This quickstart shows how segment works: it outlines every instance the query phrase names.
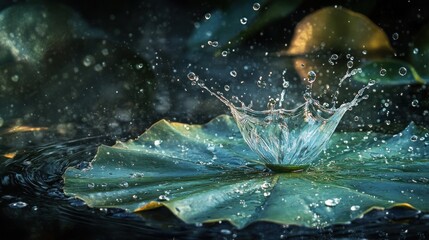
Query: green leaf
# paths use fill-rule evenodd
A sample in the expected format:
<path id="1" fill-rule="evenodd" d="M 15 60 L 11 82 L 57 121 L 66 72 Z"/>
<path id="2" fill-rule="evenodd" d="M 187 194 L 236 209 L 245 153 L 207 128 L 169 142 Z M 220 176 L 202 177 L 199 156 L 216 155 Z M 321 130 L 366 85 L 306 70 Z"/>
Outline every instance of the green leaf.
<path id="1" fill-rule="evenodd" d="M 241 228 L 255 221 L 268 221 L 283 224 L 293 224 L 317 227 L 338 223 L 344 223 L 362 215 L 365 211 L 375 206 L 382 207 L 390 207 L 396 204 L 407 203 L 422 210 L 428 211 L 429 187 L 428 183 L 429 165 L 429 131 L 411 124 L 402 132 L 392 136 L 372 132 L 336 133 L 332 136 L 330 146 L 321 157 L 323 163 L 304 172 L 296 173 L 277 173 L 269 171 L 260 165 L 254 164 L 257 157 L 246 145 L 232 117 L 223 115 L 204 125 L 189 125 L 161 120 L 135 140 L 124 143 L 120 142 L 111 147 L 105 146 L 100 147 L 90 169 L 80 170 L 68 168 L 64 176 L 65 183 L 64 193 L 83 199 L 90 207 L 118 207 L 133 211 L 140 211 L 165 206 L 181 219 L 188 223 L 214 222 L 220 220 L 227 220 Z"/>
<path id="2" fill-rule="evenodd" d="M 354 76 L 354 79 L 361 82 L 367 83 L 373 80 L 382 85 L 396 85 L 417 84 L 415 83 L 425 84 L 426 82 L 417 72 L 414 67 L 407 63 L 399 60 L 391 59 L 383 59 L 381 60 L 374 60 L 365 62 L 361 66 L 362 71 Z"/>

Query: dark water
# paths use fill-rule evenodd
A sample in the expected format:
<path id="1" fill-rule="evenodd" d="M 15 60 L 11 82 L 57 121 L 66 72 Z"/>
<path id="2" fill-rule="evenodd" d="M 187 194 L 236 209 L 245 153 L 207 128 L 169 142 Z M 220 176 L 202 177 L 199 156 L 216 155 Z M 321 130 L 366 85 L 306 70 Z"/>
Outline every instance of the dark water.
<path id="1" fill-rule="evenodd" d="M 374 210 L 348 224 L 340 224 L 318 229 L 259 222 L 239 230 L 226 222 L 207 224 L 200 226 L 185 224 L 165 209 L 158 209 L 139 214 L 127 213 L 119 209 L 92 209 L 81 201 L 64 195 L 62 175 L 68 166 L 83 168 L 89 164 L 100 144 L 113 145 L 115 141 L 135 138 L 156 121 L 162 118 L 190 123 L 203 123 L 228 109 L 195 86 L 191 86 L 185 76 L 191 71 L 197 72 L 215 87 L 222 89 L 232 69 L 253 69 L 242 76 L 244 81 L 250 79 L 241 89 L 232 87 L 231 92 L 248 92 L 243 98 L 247 102 L 259 94 L 267 95 L 280 92 L 281 83 L 262 90 L 254 84 L 257 74 L 267 74 L 275 68 L 273 79 L 280 78 L 285 66 L 289 67 L 290 86 L 289 99 L 298 99 L 304 89 L 292 68 L 291 61 L 264 55 L 266 51 L 274 52 L 282 48 L 291 37 L 293 28 L 298 20 L 316 8 L 343 3 L 342 1 L 328 1 L 322 4 L 305 1 L 288 17 L 267 27 L 264 33 L 244 42 L 237 54 L 226 59 L 213 59 L 205 49 L 189 47 L 186 41 L 192 33 L 195 22 L 201 21 L 204 15 L 217 7 L 227 5 L 227 0 L 216 4 L 209 1 L 124 1 L 115 3 L 100 1 L 57 1 L 71 8 L 80 17 L 65 19 L 80 26 L 76 34 L 83 37 L 51 42 L 43 38 L 23 38 L 23 44 L 36 45 L 48 42 L 49 51 L 42 56 L 36 51 L 27 53 L 31 61 L 9 58 L 0 47 L 1 82 L 0 103 L 0 239 L 384 239 L 429 239 L 429 213 L 399 208 L 384 210 Z M 399 31 L 401 41 L 392 41 L 399 55 L 409 47 L 408 42 L 426 21 L 429 12 L 422 5 L 392 4 L 386 1 L 376 1 L 372 4 L 362 4 L 358 1 L 346 1 L 345 5 L 356 8 L 367 14 L 389 34 Z M 428 127 L 428 115 L 423 114 L 426 109 L 429 92 L 425 86 L 408 86 L 384 89 L 398 108 L 391 109 L 392 127 L 404 125 L 411 120 Z M 21 22 L 18 14 L 39 13 L 37 7 L 25 5 L 6 22 L 15 30 Z M 95 63 L 89 68 L 84 68 L 88 54 L 114 68 L 105 67 L 99 74 Z M 40 131 L 7 132 L 16 125 L 23 125 L 48 128 Z M 1 1 L 1 10 L 20 5 L 27 1 Z M 340 128 L 354 128 L 353 114 L 348 114 Z M 407 102 L 416 98 L 422 100 L 419 108 L 411 108 Z M 370 109 L 376 113 L 382 109 L 381 99 L 374 98 L 376 109 Z M 265 105 L 265 100 L 259 97 L 254 106 Z M 64 32 L 51 30 L 53 36 L 63 36 Z M 15 72 L 19 75 L 10 86 L 9 81 Z M 61 16 L 55 16 L 48 21 L 60 22 Z M 366 123 L 378 124 L 370 115 Z M 16 156 L 10 158 L 3 155 L 17 152 Z M 355 112 L 368 113 L 364 108 Z M 47 6 L 54 2 L 46 1 Z"/>

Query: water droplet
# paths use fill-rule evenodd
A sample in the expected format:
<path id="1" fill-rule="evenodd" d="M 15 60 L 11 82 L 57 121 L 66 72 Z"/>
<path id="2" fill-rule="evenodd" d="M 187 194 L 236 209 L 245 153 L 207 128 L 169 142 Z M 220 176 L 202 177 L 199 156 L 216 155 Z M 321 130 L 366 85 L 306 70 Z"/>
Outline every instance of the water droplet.
<path id="1" fill-rule="evenodd" d="M 353 61 L 348 61 L 347 63 L 347 67 L 350 68 L 354 67 L 353 66 Z"/>
<path id="2" fill-rule="evenodd" d="M 169 197 L 168 197 L 165 195 L 161 195 L 157 198 L 161 201 L 169 201 L 170 200 Z"/>
<path id="3" fill-rule="evenodd" d="M 268 109 L 274 109 L 275 106 L 277 102 L 274 98 L 270 98 L 268 101 L 267 106 Z"/>
<path id="4" fill-rule="evenodd" d="M 265 183 L 261 184 L 261 188 L 265 190 L 266 189 L 268 189 L 271 185 L 271 184 L 267 182 L 263 182 Z"/>
<path id="5" fill-rule="evenodd" d="M 418 138 L 416 135 L 412 135 L 414 136 L 411 136 L 410 140 L 413 142 L 415 142 L 419 139 Z"/>
<path id="6" fill-rule="evenodd" d="M 101 50 L 102 55 L 107 56 L 109 53 L 108 49 L 105 48 Z"/>
<path id="7" fill-rule="evenodd" d="M 211 18 L 211 14 L 210 13 L 206 13 L 204 17 L 205 17 L 206 20 L 209 20 Z"/>
<path id="8" fill-rule="evenodd" d="M 357 116 L 355 116 L 354 119 L 354 121 L 359 121 L 359 117 Z"/>
<path id="9" fill-rule="evenodd" d="M 283 80 L 283 85 L 282 83 L 283 88 L 288 88 L 290 84 L 289 81 Z"/>
<path id="10" fill-rule="evenodd" d="M 222 51 L 221 55 L 224 57 L 226 57 L 228 54 L 228 52 L 226 51 Z"/>
<path id="11" fill-rule="evenodd" d="M 387 72 L 387 70 L 383 68 L 381 68 L 380 72 L 380 76 L 385 76 Z"/>
<path id="12" fill-rule="evenodd" d="M 93 63 L 94 65 L 95 59 L 92 55 L 88 55 L 86 56 L 85 56 L 82 62 L 85 67 L 88 67 L 92 65 Z"/>
<path id="13" fill-rule="evenodd" d="M 257 82 L 257 86 L 261 88 L 265 88 L 266 86 L 266 82 L 261 78 L 263 77 L 260 77 Z"/>
<path id="14" fill-rule="evenodd" d="M 198 76 L 193 72 L 189 72 L 187 75 L 188 79 L 192 81 L 198 81 Z"/>
<path id="15" fill-rule="evenodd" d="M 229 85 L 225 85 L 224 88 L 225 91 L 229 91 L 230 90 L 230 86 Z"/>
<path id="16" fill-rule="evenodd" d="M 125 187 L 125 188 L 129 187 L 129 183 L 125 181 L 122 182 L 118 185 L 121 187 Z"/>
<path id="17" fill-rule="evenodd" d="M 326 202 L 324 202 L 326 206 L 330 207 L 334 207 L 339 204 L 341 199 L 339 198 L 334 198 L 332 199 L 328 199 L 324 201 Z"/>
<path id="18" fill-rule="evenodd" d="M 371 80 L 368 82 L 368 86 L 372 86 L 375 85 L 376 81 L 375 83 L 375 80 Z"/>
<path id="19" fill-rule="evenodd" d="M 132 197 L 133 199 L 137 199 L 139 197 L 137 195 L 133 195 Z"/>
<path id="20" fill-rule="evenodd" d="M 240 23 L 244 25 L 247 24 L 247 19 L 248 18 L 244 17 L 240 19 Z"/>
<path id="21" fill-rule="evenodd" d="M 311 100 L 311 93 L 307 92 L 306 91 L 303 95 L 304 99 L 307 101 Z"/>
<path id="22" fill-rule="evenodd" d="M 309 83 L 313 83 L 316 79 L 317 76 L 315 72 L 313 71 L 309 71 L 307 75 L 308 77 L 308 81 Z"/>
<path id="23" fill-rule="evenodd" d="M 233 70 L 231 72 L 230 70 L 230 74 L 232 77 L 236 77 L 237 76 L 237 72 Z"/>
<path id="24" fill-rule="evenodd" d="M 258 11 L 260 8 L 260 4 L 258 3 L 254 3 L 253 5 L 253 9 L 254 11 Z"/>
<path id="25" fill-rule="evenodd" d="M 350 210 L 352 211 L 356 211 L 360 209 L 360 206 L 358 205 L 355 205 L 351 206 Z"/>
<path id="26" fill-rule="evenodd" d="M 94 188 L 95 187 L 95 183 L 88 183 L 87 186 L 89 188 Z"/>
<path id="27" fill-rule="evenodd" d="M 154 143 L 155 146 L 158 147 L 159 147 L 162 142 L 162 140 L 155 140 Z"/>
<path id="28" fill-rule="evenodd" d="M 416 99 L 414 99 L 411 103 L 412 106 L 414 107 L 418 107 L 419 103 L 420 102 Z"/>
<path id="29" fill-rule="evenodd" d="M 226 229 L 222 229 L 220 230 L 221 234 L 228 235 L 232 234 L 232 232 L 230 230 Z"/>
<path id="30" fill-rule="evenodd" d="M 368 54 L 367 53 L 367 50 L 363 50 L 362 53 L 364 55 Z"/>
<path id="31" fill-rule="evenodd" d="M 102 65 L 101 64 L 97 64 L 94 66 L 94 70 L 98 72 L 102 71 L 103 69 Z"/>
<path id="32" fill-rule="evenodd" d="M 399 38 L 399 34 L 397 33 L 393 33 L 392 35 L 392 39 L 395 40 L 397 40 Z"/>
<path id="33" fill-rule="evenodd" d="M 38 209 L 38 207 L 37 206 L 33 206 L 32 209 L 33 211 L 37 211 Z"/>
<path id="34" fill-rule="evenodd" d="M 14 208 L 23 208 L 27 206 L 28 205 L 27 203 L 22 201 L 18 201 L 18 202 L 11 203 L 10 202 L 9 207 Z"/>
<path id="35" fill-rule="evenodd" d="M 419 53 L 419 49 L 418 48 L 414 48 L 413 50 L 413 54 L 418 54 Z"/>
<path id="36" fill-rule="evenodd" d="M 12 81 L 14 82 L 18 82 L 19 80 L 19 76 L 17 75 L 13 75 L 11 78 Z"/>
<path id="37" fill-rule="evenodd" d="M 391 121 L 389 120 L 385 120 L 385 124 L 388 125 L 392 124 L 391 123 Z"/>
<path id="38" fill-rule="evenodd" d="M 139 63 L 137 64 L 136 65 L 136 69 L 142 69 L 144 65 L 142 64 L 144 63 Z"/>
<path id="39" fill-rule="evenodd" d="M 270 192 L 265 192 L 262 194 L 266 197 L 270 196 Z"/>
<path id="40" fill-rule="evenodd" d="M 403 76 L 406 75 L 407 71 L 408 70 L 404 67 L 400 67 L 398 73 L 399 71 L 399 75 Z"/>
<path id="41" fill-rule="evenodd" d="M 207 44 L 213 47 L 218 47 L 219 45 L 218 41 L 210 41 L 210 40 L 206 43 L 209 43 Z"/>
<path id="42" fill-rule="evenodd" d="M 336 54 L 332 54 L 330 58 L 332 60 L 337 60 L 338 59 L 338 55 Z"/>

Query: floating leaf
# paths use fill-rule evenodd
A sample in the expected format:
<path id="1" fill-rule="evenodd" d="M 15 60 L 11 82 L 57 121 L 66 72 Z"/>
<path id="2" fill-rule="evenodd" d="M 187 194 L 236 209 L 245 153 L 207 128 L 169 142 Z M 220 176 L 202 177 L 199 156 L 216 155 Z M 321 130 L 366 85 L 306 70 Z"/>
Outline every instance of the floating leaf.
<path id="1" fill-rule="evenodd" d="M 382 60 L 375 60 L 366 62 L 361 65 L 362 71 L 354 76 L 354 79 L 361 82 L 367 83 L 373 80 L 377 83 L 384 85 L 396 85 L 413 84 L 418 83 L 425 84 L 425 80 L 422 79 L 417 72 L 414 67 L 407 63 L 399 60 L 389 59 L 384 59 Z"/>
<path id="2" fill-rule="evenodd" d="M 64 189 L 65 193 L 82 199 L 91 207 L 118 207 L 133 211 L 140 211 L 165 206 L 181 219 L 188 223 L 214 222 L 220 220 L 227 220 L 241 228 L 255 221 L 269 221 L 284 224 L 294 224 L 317 227 L 347 222 L 357 217 L 373 206 L 386 207 L 401 203 L 408 203 L 419 209 L 428 211 L 427 199 L 429 199 L 429 135 L 428 131 L 411 124 L 402 132 L 394 136 L 375 133 L 334 133 L 330 146 L 322 157 L 322 164 L 305 172 L 295 173 L 274 173 L 253 162 L 258 158 L 246 145 L 235 123 L 231 117 L 223 115 L 204 125 L 190 125 L 178 123 L 172 123 L 162 120 L 155 124 L 137 139 L 125 143 L 119 142 L 112 147 L 104 146 L 100 147 L 90 169 L 80 170 L 68 168 L 64 176 L 65 184 Z"/>
<path id="3" fill-rule="evenodd" d="M 290 46 L 285 53 L 291 55 L 299 55 L 313 53 L 321 51 L 356 52 L 366 51 L 367 55 L 392 53 L 393 51 L 387 36 L 382 29 L 375 25 L 372 21 L 362 14 L 342 8 L 327 7 L 319 10 L 307 16 L 297 24 Z"/>

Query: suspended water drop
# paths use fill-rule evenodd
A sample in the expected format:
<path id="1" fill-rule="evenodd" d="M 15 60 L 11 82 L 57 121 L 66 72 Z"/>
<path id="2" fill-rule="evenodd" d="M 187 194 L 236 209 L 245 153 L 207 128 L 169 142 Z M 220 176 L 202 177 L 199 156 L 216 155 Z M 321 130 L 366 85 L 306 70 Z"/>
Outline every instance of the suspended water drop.
<path id="1" fill-rule="evenodd" d="M 266 86 L 266 82 L 261 78 L 263 77 L 260 77 L 257 82 L 257 86 L 261 88 L 265 88 Z"/>
<path id="2" fill-rule="evenodd" d="M 399 71 L 399 75 L 404 76 L 406 75 L 407 71 L 408 70 L 404 67 L 400 67 L 398 73 Z"/>
<path id="3" fill-rule="evenodd" d="M 388 125 L 392 124 L 391 123 L 391 121 L 389 120 L 385 120 L 385 124 Z"/>
<path id="4" fill-rule="evenodd" d="M 225 91 L 229 91 L 230 90 L 230 86 L 229 85 L 225 85 L 224 88 Z"/>
<path id="5" fill-rule="evenodd" d="M 267 108 L 270 109 L 274 109 L 275 106 L 277 102 L 274 98 L 269 98 L 267 105 Z"/>
<path id="6" fill-rule="evenodd" d="M 413 50 L 413 54 L 418 54 L 419 53 L 419 49 L 418 48 L 414 48 Z"/>
<path id="7" fill-rule="evenodd" d="M 38 207 L 37 206 L 33 206 L 32 209 L 33 211 L 37 211 L 38 209 Z"/>
<path id="8" fill-rule="evenodd" d="M 270 196 L 270 192 L 265 192 L 262 194 L 266 197 Z"/>
<path id="9" fill-rule="evenodd" d="M 221 55 L 224 57 L 226 57 L 228 54 L 228 52 L 226 51 L 222 51 Z"/>
<path id="10" fill-rule="evenodd" d="M 334 207 L 339 204 L 341 199 L 339 198 L 334 198 L 332 199 L 328 199 L 324 201 L 326 202 L 324 202 L 326 206 L 330 207 Z"/>
<path id="11" fill-rule="evenodd" d="M 414 99 L 411 103 L 412 106 L 414 107 L 418 107 L 419 103 L 420 102 L 416 99 Z"/>
<path id="12" fill-rule="evenodd" d="M 260 8 L 260 4 L 258 3 L 254 3 L 253 5 L 253 9 L 254 11 L 258 11 Z"/>
<path id="13" fill-rule="evenodd" d="M 204 17 L 205 17 L 206 20 L 209 20 L 211 18 L 211 14 L 210 13 L 206 13 Z"/>
<path id="14" fill-rule="evenodd" d="M 395 32 L 395 33 L 392 34 L 392 38 L 393 40 L 397 40 L 399 38 L 399 34 Z"/>
<path id="15" fill-rule="evenodd" d="M 350 68 L 354 67 L 353 66 L 353 61 L 348 61 L 347 63 L 347 67 Z"/>
<path id="16" fill-rule="evenodd" d="M 316 79 L 317 76 L 315 72 L 313 71 L 309 71 L 307 75 L 308 77 L 308 81 L 309 83 L 313 83 Z"/>
<path id="17" fill-rule="evenodd" d="M 99 72 L 103 70 L 103 66 L 101 64 L 97 64 L 94 66 L 94 70 L 97 72 Z"/>
<path id="18" fill-rule="evenodd" d="M 198 81 L 198 76 L 193 72 L 189 72 L 187 75 L 188 79 L 192 81 Z"/>
<path id="19" fill-rule="evenodd" d="M 283 88 L 288 88 L 290 84 L 289 81 L 283 80 L 283 85 L 282 83 Z"/>
<path id="20" fill-rule="evenodd" d="M 218 47 L 219 45 L 218 41 L 210 41 L 210 40 L 206 43 L 209 43 L 207 44 L 213 47 Z"/>
<path id="21" fill-rule="evenodd" d="M 28 205 L 27 203 L 22 201 L 18 201 L 18 202 L 11 203 L 10 202 L 9 207 L 14 208 L 23 208 L 27 206 Z"/>
<path id="22" fill-rule="evenodd" d="M 235 70 L 231 70 L 233 71 L 230 71 L 230 75 L 233 77 L 236 77 L 237 76 L 237 72 Z"/>
<path id="23" fill-rule="evenodd" d="M 355 116 L 354 119 L 354 121 L 359 121 L 359 117 L 357 116 Z"/>
<path id="24" fill-rule="evenodd" d="M 412 135 L 410 139 L 413 143 L 414 142 L 418 140 L 418 136 L 414 135 L 413 136 Z"/>
<path id="25" fill-rule="evenodd" d="M 232 232 L 230 230 L 226 229 L 221 229 L 220 233 L 221 231 L 221 234 L 228 235 L 232 234 Z"/>
<path id="26" fill-rule="evenodd" d="M 311 100 L 311 93 L 309 92 L 305 92 L 303 95 L 304 99 L 307 101 Z"/>
<path id="27" fill-rule="evenodd" d="M 335 60 L 339 59 L 338 58 L 338 55 L 336 54 L 332 54 L 330 58 L 330 59 Z"/>
<path id="28" fill-rule="evenodd" d="M 375 83 L 375 80 L 371 80 L 368 82 L 368 86 L 372 86 L 375 85 L 376 81 Z"/>
<path id="29" fill-rule="evenodd" d="M 18 82 L 19 80 L 19 76 L 17 75 L 13 75 L 11 78 L 12 81 L 14 82 Z"/>
<path id="30" fill-rule="evenodd" d="M 95 187 L 95 183 L 88 183 L 87 186 L 89 188 L 94 188 Z"/>
<path id="31" fill-rule="evenodd" d="M 247 19 L 248 18 L 244 17 L 240 19 L 240 23 L 244 25 L 247 24 Z"/>
<path id="32" fill-rule="evenodd" d="M 367 53 L 367 50 L 363 50 L 362 53 L 364 55 L 368 54 Z"/>
<path id="33" fill-rule="evenodd" d="M 142 64 L 144 63 L 139 63 L 137 64 L 136 65 L 136 69 L 142 69 L 144 65 Z"/>
<path id="34" fill-rule="evenodd" d="M 86 55 L 88 56 L 85 56 L 82 62 L 85 67 L 89 67 L 90 66 L 95 62 L 95 58 L 91 55 Z"/>
<path id="35" fill-rule="evenodd" d="M 380 72 L 380 76 L 385 76 L 387 72 L 387 70 L 383 68 L 381 68 Z"/>

